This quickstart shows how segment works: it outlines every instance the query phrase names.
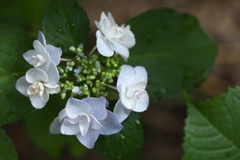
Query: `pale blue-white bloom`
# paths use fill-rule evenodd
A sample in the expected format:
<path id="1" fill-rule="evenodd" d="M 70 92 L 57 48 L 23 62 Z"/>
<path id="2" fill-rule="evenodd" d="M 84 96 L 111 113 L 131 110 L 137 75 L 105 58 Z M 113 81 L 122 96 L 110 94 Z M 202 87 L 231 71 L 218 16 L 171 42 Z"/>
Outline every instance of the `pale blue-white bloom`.
<path id="1" fill-rule="evenodd" d="M 72 89 L 72 93 L 78 94 L 82 93 L 82 92 L 78 86 L 76 86 Z"/>
<path id="2" fill-rule="evenodd" d="M 133 47 L 135 44 L 135 37 L 133 33 L 131 32 L 130 27 L 129 25 L 125 27 L 123 26 L 118 26 L 115 22 L 110 12 L 107 17 L 104 12 L 102 12 L 100 21 L 99 22 L 95 21 L 95 23 L 98 29 L 96 33 L 97 40 L 97 44 L 96 45 L 99 53 L 104 56 L 109 57 L 113 55 L 114 51 L 119 54 L 126 60 L 128 59 L 129 55 L 129 48 Z"/>
<path id="3" fill-rule="evenodd" d="M 148 79 L 147 73 L 145 68 L 141 66 L 134 67 L 127 65 L 123 65 L 119 74 L 117 82 L 117 89 L 119 93 L 120 98 L 116 104 L 114 109 L 114 113 L 118 118 L 120 122 L 124 121 L 127 118 L 131 111 L 139 112 L 143 112 L 144 111 L 148 108 L 149 102 L 149 98 L 148 94 L 145 89 L 147 84 L 147 77 Z"/>
<path id="4" fill-rule="evenodd" d="M 30 64 L 34 66 L 36 68 L 43 68 L 41 69 L 47 68 L 50 63 L 50 62 L 54 62 L 55 66 L 59 64 L 61 59 L 60 58 L 62 54 L 62 50 L 61 49 L 49 44 L 46 44 L 45 36 L 44 36 L 42 32 L 39 31 L 38 38 L 38 40 L 34 40 L 33 45 L 34 49 L 28 51 L 23 54 L 24 59 Z"/>
<path id="5" fill-rule="evenodd" d="M 94 147 L 94 145 L 100 134 L 105 135 L 109 135 L 114 134 L 120 131 L 124 127 L 120 123 L 115 115 L 111 112 L 106 109 L 108 102 L 105 98 L 101 97 L 102 98 L 93 98 L 91 97 L 80 100 L 71 97 L 69 98 L 65 108 L 59 113 L 57 118 L 54 119 L 50 126 L 50 134 L 54 134 L 75 135 L 81 143 L 85 146 L 90 149 Z"/>
<path id="6" fill-rule="evenodd" d="M 60 86 L 57 84 L 59 80 L 59 76 L 54 74 L 56 74 L 55 67 L 55 65 L 52 61 L 45 70 L 43 70 L 39 68 L 33 68 L 27 71 L 25 75 L 25 76 L 19 78 L 17 81 L 15 86 L 18 91 L 24 95 L 30 98 L 31 104 L 32 104 L 34 108 L 39 109 L 43 108 L 46 104 L 49 99 L 49 94 L 53 94 L 61 92 L 60 91 Z"/>
<path id="7" fill-rule="evenodd" d="M 73 71 L 77 74 L 81 73 L 81 68 L 79 66 L 77 69 L 76 67 Z"/>

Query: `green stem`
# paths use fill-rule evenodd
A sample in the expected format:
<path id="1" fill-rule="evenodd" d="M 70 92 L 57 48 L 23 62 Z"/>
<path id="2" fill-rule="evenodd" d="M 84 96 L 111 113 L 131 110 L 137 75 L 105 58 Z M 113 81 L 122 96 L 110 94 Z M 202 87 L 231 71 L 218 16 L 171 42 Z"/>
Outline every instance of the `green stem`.
<path id="1" fill-rule="evenodd" d="M 117 88 L 116 87 L 109 84 L 106 84 L 106 87 L 113 88 L 111 89 L 117 90 Z"/>
<path id="2" fill-rule="evenodd" d="M 89 53 L 90 56 L 94 51 L 95 51 L 97 47 L 95 45 Z"/>
<path id="3" fill-rule="evenodd" d="M 66 58 L 65 58 L 61 58 L 61 61 L 67 61 L 68 62 L 73 60 Z"/>

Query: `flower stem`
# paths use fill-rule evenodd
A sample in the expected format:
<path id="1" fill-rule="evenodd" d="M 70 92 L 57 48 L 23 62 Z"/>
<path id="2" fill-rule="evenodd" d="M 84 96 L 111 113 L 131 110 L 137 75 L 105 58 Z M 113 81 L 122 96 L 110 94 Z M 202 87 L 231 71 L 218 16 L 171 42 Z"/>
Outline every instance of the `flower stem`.
<path id="1" fill-rule="evenodd" d="M 106 86 L 115 90 L 117 90 L 117 88 L 116 87 L 109 84 L 105 84 Z"/>
<path id="2" fill-rule="evenodd" d="M 67 61 L 68 62 L 73 60 L 66 58 L 65 58 L 61 58 L 61 61 Z"/>
<path id="3" fill-rule="evenodd" d="M 90 56 L 96 49 L 96 46 L 95 45 L 89 53 Z"/>

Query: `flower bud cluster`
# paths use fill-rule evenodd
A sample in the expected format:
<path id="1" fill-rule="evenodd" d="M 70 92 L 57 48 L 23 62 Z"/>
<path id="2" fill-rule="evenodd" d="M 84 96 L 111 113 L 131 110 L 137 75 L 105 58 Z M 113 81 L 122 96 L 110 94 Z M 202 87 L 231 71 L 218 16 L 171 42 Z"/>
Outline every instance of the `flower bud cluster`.
<path id="1" fill-rule="evenodd" d="M 110 57 L 99 57 L 95 54 L 85 56 L 83 52 L 83 46 L 76 48 L 70 46 L 70 50 L 76 54 L 75 59 L 66 62 L 65 66 L 59 66 L 58 68 L 60 75 L 60 77 L 63 81 L 59 83 L 62 89 L 61 92 L 62 94 L 72 90 L 75 86 L 79 88 L 79 92 L 75 93 L 71 93 L 72 96 L 88 96 L 93 95 L 97 97 L 105 96 L 105 98 L 108 94 L 106 91 L 106 85 L 114 82 L 114 80 L 120 71 L 118 63 L 119 63 L 119 55 L 115 54 L 114 56 Z"/>

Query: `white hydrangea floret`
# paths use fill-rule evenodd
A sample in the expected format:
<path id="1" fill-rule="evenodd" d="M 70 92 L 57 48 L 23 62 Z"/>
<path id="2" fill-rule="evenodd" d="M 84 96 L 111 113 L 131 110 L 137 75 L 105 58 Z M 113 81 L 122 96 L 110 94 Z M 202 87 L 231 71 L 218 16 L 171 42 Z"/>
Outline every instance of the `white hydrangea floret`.
<path id="1" fill-rule="evenodd" d="M 131 31 L 129 25 L 125 27 L 122 25 L 123 26 L 118 26 L 115 22 L 113 18 L 111 12 L 110 14 L 109 12 L 107 17 L 104 12 L 102 12 L 100 21 L 99 22 L 95 21 L 95 23 L 98 29 L 96 33 L 97 40 L 97 44 L 96 45 L 99 53 L 104 56 L 109 57 L 113 55 L 114 51 L 119 54 L 126 60 L 128 59 L 129 55 L 129 48 L 133 47 L 136 44 L 134 35 Z"/>
<path id="2" fill-rule="evenodd" d="M 53 94 L 61 92 L 60 91 L 60 86 L 57 84 L 59 80 L 59 76 L 54 74 L 56 74 L 54 64 L 50 63 L 49 67 L 45 70 L 43 70 L 39 68 L 33 68 L 27 71 L 25 75 L 25 76 L 19 78 L 17 81 L 15 86 L 18 91 L 24 95 L 30 98 L 31 104 L 32 104 L 34 108 L 39 109 L 43 108 L 46 104 L 49 98 L 49 94 Z"/>
<path id="3" fill-rule="evenodd" d="M 94 147 L 94 145 L 100 134 L 105 135 L 109 135 L 114 134 L 120 131 L 124 127 L 120 123 L 115 115 L 111 112 L 106 109 L 108 102 L 105 98 L 101 97 L 102 98 L 93 98 L 91 97 L 80 100 L 71 97 L 69 98 L 65 108 L 59 113 L 58 117 L 54 119 L 50 126 L 50 134 L 58 134 L 60 133 L 66 135 L 75 135 L 81 143 L 85 146 L 90 149 Z"/>
<path id="4" fill-rule="evenodd" d="M 148 108 L 149 102 L 149 98 L 148 94 L 145 89 L 147 84 L 147 73 L 144 67 L 140 66 L 134 67 L 127 65 L 123 65 L 119 74 L 117 82 L 117 89 L 119 93 L 120 98 L 116 104 L 114 109 L 114 113 L 118 118 L 120 122 L 124 121 L 127 118 L 131 111 L 139 112 L 143 112 L 144 111 Z"/>
<path id="5" fill-rule="evenodd" d="M 30 64 L 34 66 L 36 68 L 43 68 L 41 69 L 47 68 L 51 61 L 53 61 L 55 65 L 58 65 L 60 62 L 60 58 L 62 54 L 62 50 L 61 49 L 49 44 L 46 44 L 45 36 L 44 36 L 42 32 L 39 31 L 38 38 L 38 40 L 34 40 L 33 45 L 34 49 L 28 51 L 23 54 L 24 59 Z"/>

